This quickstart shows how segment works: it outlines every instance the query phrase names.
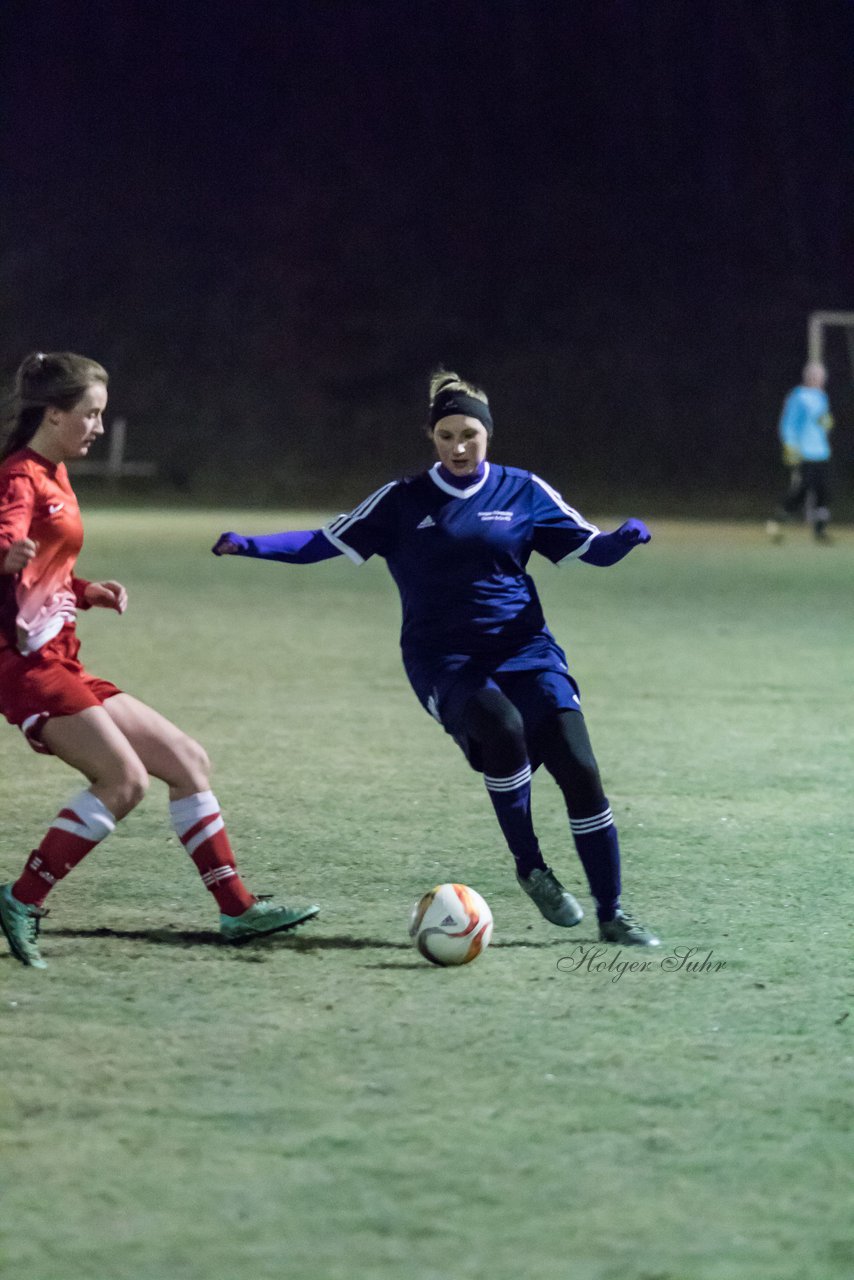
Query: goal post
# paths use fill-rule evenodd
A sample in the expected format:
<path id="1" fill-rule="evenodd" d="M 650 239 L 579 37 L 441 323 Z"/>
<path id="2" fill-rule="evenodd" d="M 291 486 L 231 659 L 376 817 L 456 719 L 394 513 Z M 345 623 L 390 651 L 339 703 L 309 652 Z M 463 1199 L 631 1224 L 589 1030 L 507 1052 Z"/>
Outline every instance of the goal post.
<path id="1" fill-rule="evenodd" d="M 850 369 L 854 375 L 854 311 L 820 310 L 811 313 L 808 318 L 807 333 L 807 360 L 823 363 L 826 343 L 826 329 L 836 327 L 841 328 L 845 338 Z"/>
<path id="2" fill-rule="evenodd" d="M 838 372 L 842 371 L 843 361 L 847 360 L 847 377 L 843 377 L 842 384 L 838 389 L 840 396 L 847 397 L 850 406 L 851 387 L 854 383 L 854 311 L 832 310 L 818 310 L 809 314 L 807 324 L 807 360 L 828 366 L 828 354 Z M 812 524 L 812 495 L 808 494 L 804 509 L 804 519 Z M 840 341 L 843 345 L 844 358 L 840 350 Z M 831 333 L 834 335 L 829 344 L 828 339 Z"/>
<path id="3" fill-rule="evenodd" d="M 101 476 L 111 479 L 119 479 L 125 477 L 142 477 L 149 478 L 155 476 L 157 471 L 156 463 L 147 461 L 130 461 L 125 458 L 128 421 L 123 417 L 117 417 L 111 423 L 107 438 L 107 446 L 108 450 L 106 459 L 84 459 L 71 464 L 72 472 L 77 475 Z"/>

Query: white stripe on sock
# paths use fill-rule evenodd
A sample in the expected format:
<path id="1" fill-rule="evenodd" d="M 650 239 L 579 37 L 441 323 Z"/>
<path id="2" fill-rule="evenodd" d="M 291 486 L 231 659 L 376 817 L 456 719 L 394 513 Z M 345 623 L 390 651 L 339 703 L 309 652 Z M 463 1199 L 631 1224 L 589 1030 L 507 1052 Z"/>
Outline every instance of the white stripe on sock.
<path id="1" fill-rule="evenodd" d="M 202 818 L 219 812 L 219 804 L 211 789 L 169 802 L 169 812 L 171 821 L 176 834 L 181 836 Z"/>
<path id="2" fill-rule="evenodd" d="M 73 811 L 77 821 L 58 815 L 52 824 L 53 828 L 69 833 L 97 844 L 115 829 L 116 821 L 114 816 L 97 796 L 87 789 L 74 795 L 62 809 Z"/>
<path id="3" fill-rule="evenodd" d="M 233 877 L 237 874 L 235 868 L 230 866 L 221 866 L 212 869 L 202 875 L 202 882 L 208 887 L 215 883 L 226 880 Z"/>
<path id="4" fill-rule="evenodd" d="M 182 838 L 187 854 L 191 855 L 195 852 L 197 848 L 218 832 L 224 829 L 224 821 L 218 812 L 215 817 L 191 838 L 187 841 Z"/>
<path id="5" fill-rule="evenodd" d="M 495 792 L 505 792 L 515 790 L 528 784 L 531 779 L 531 768 L 529 764 L 521 769 L 515 774 L 508 777 L 501 778 L 484 775 L 484 782 L 488 790 Z"/>
<path id="6" fill-rule="evenodd" d="M 587 818 L 570 820 L 570 827 L 572 834 L 577 835 L 587 834 L 604 829 L 613 824 L 613 816 L 610 807 L 598 814 Z"/>

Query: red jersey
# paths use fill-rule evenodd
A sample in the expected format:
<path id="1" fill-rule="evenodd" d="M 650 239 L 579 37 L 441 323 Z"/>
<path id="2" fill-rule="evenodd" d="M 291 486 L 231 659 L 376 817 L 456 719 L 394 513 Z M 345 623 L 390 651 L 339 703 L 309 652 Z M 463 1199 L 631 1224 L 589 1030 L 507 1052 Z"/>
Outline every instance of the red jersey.
<path id="1" fill-rule="evenodd" d="M 23 654 L 33 653 L 57 635 L 64 625 L 75 623 L 77 607 L 85 607 L 84 594 L 88 581 L 74 577 L 73 569 L 84 539 L 79 507 L 64 463 L 53 463 L 27 447 L 0 462 L 0 559 L 14 541 L 28 537 L 38 545 L 37 554 L 18 575 L 0 574 L 0 649 L 13 647 Z"/>

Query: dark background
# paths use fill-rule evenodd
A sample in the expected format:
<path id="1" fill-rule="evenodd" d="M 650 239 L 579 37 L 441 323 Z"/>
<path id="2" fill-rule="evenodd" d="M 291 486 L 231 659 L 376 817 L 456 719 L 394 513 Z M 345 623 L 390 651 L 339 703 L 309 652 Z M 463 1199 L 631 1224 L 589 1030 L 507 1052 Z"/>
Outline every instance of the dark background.
<path id="1" fill-rule="evenodd" d="M 129 417 L 131 454 L 158 460 L 163 485 L 200 499 L 354 501 L 382 482 L 430 459 L 423 437 L 428 370 L 439 361 L 486 385 L 497 424 L 494 457 L 539 471 L 583 508 L 766 513 L 781 483 L 775 425 L 784 393 L 799 379 L 811 309 L 854 309 L 854 107 L 854 5 L 847 0 L 565 0 L 564 4 L 501 0 L 239 3 L 7 1 L 0 19 L 2 219 L 0 310 L 4 375 L 31 349 L 73 348 L 100 359 L 112 373 L 111 410 Z M 836 509 L 844 515 L 854 486 L 854 395 L 842 337 L 828 348 L 836 437 Z"/>

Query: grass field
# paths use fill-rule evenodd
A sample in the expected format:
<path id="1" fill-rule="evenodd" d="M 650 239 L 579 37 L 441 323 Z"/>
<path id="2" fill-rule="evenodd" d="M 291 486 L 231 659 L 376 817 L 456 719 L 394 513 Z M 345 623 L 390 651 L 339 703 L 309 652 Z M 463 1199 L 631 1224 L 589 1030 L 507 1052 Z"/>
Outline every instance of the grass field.
<path id="1" fill-rule="evenodd" d="M 551 626 L 569 651 L 624 844 L 626 903 L 664 935 L 664 957 L 611 950 L 607 958 L 651 961 L 645 971 L 597 970 L 592 916 L 569 934 L 548 926 L 518 891 L 481 783 L 408 690 L 397 653 L 398 599 L 383 565 L 333 561 L 308 569 L 214 559 L 206 551 L 221 528 L 303 527 L 318 514 L 98 512 L 89 515 L 81 572 L 124 580 L 132 596 L 127 616 L 90 612 L 79 622 L 88 665 L 164 710 L 203 741 L 216 764 L 214 783 L 250 886 L 322 903 L 322 916 L 297 935 L 234 950 L 220 944 L 212 904 L 168 827 L 162 786 L 54 893 L 42 936 L 48 971 L 29 971 L 0 955 L 0 1275 L 35 1280 L 837 1280 L 854 1276 L 852 888 L 852 738 L 854 533 L 842 531 L 834 548 L 815 548 L 800 529 L 774 548 L 751 526 L 653 524 L 654 542 L 611 571 L 534 566 Z M 462 970 L 434 970 L 406 940 L 409 906 L 427 887 L 452 878 L 474 885 L 494 908 L 495 941 L 481 960 Z M 10 727 L 0 736 L 0 796 L 5 817 L 0 879 L 9 879 L 78 780 L 59 762 L 33 756 Z M 537 777 L 534 809 L 546 855 L 587 905 L 556 788 Z M 679 963 L 677 948 L 693 949 L 696 972 Z"/>

